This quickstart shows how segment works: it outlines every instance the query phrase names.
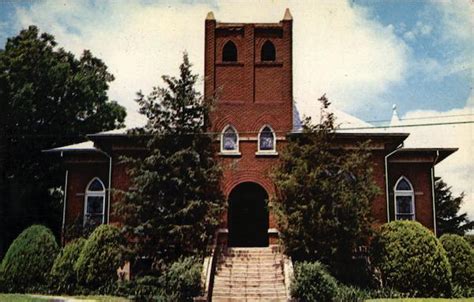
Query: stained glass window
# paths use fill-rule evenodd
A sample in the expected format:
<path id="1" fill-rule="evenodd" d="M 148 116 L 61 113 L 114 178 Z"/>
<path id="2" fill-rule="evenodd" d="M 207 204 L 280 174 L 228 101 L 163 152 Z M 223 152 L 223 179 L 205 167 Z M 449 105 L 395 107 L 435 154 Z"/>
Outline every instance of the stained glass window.
<path id="1" fill-rule="evenodd" d="M 84 225 L 91 226 L 101 225 L 104 221 L 105 193 L 105 188 L 102 182 L 99 178 L 94 178 L 89 184 L 86 190 L 85 199 Z"/>
<path id="2" fill-rule="evenodd" d="M 231 126 L 227 126 L 229 127 L 226 127 L 222 134 L 222 143 L 221 148 L 223 152 L 236 151 L 238 151 L 238 138 L 237 131 Z"/>
<path id="3" fill-rule="evenodd" d="M 415 218 L 414 197 L 414 193 L 413 188 L 409 181 L 405 177 L 401 177 L 397 182 L 395 189 L 395 212 L 397 220 L 414 220 Z"/>
<path id="4" fill-rule="evenodd" d="M 259 150 L 264 151 L 270 151 L 275 150 L 275 138 L 273 130 L 268 126 L 265 126 L 261 131 L 259 135 Z"/>

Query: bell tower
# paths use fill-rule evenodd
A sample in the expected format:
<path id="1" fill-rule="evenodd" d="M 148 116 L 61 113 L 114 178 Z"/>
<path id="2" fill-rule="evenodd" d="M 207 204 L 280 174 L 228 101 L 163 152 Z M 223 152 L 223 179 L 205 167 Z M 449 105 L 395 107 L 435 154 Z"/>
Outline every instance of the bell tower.
<path id="1" fill-rule="evenodd" d="M 212 131 L 221 132 L 225 126 L 231 124 L 242 134 L 256 134 L 263 125 L 268 124 L 274 129 L 277 135 L 284 136 L 293 129 L 292 54 L 292 26 L 293 20 L 289 10 L 287 9 L 282 20 L 277 23 L 227 23 L 217 22 L 212 12 L 208 13 L 205 22 L 205 97 L 217 96 L 217 100 L 214 111 L 211 115 Z"/>

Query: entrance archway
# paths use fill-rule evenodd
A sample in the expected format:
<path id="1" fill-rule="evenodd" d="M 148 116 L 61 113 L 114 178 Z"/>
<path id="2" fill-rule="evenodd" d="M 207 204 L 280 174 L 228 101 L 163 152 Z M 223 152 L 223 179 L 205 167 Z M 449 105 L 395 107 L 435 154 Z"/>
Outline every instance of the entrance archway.
<path id="1" fill-rule="evenodd" d="M 229 196 L 228 221 L 229 236 L 228 241 L 229 246 L 255 247 L 268 246 L 268 231 L 269 217 L 267 203 L 268 199 L 268 195 L 264 188 L 257 184 L 252 182 L 245 182 L 236 186 L 231 192 Z"/>

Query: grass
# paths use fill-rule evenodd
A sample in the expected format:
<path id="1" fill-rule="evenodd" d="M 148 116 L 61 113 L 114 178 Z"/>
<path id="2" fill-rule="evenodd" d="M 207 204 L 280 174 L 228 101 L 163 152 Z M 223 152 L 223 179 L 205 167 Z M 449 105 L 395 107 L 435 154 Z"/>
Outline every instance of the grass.
<path id="1" fill-rule="evenodd" d="M 432 298 L 403 298 L 401 299 L 380 299 L 366 300 L 366 302 L 474 302 L 474 298 L 470 298 L 452 299 Z"/>
<path id="2" fill-rule="evenodd" d="M 70 302 L 127 302 L 130 300 L 120 297 L 106 296 L 50 296 L 40 295 L 18 294 L 0 294 L 0 301 L 17 302 L 61 302 L 65 301 Z"/>

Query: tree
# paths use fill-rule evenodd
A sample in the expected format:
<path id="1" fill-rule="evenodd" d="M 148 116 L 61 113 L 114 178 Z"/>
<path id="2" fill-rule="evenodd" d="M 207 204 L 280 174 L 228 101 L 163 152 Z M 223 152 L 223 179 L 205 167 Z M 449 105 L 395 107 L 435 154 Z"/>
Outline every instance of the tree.
<path id="1" fill-rule="evenodd" d="M 62 184 L 64 175 L 60 170 L 58 160 L 53 160 L 41 152 L 42 150 L 83 141 L 86 134 L 117 128 L 122 126 L 126 114 L 124 108 L 108 99 L 107 91 L 110 83 L 114 78 L 107 70 L 107 66 L 89 51 L 84 51 L 80 58 L 76 58 L 72 53 L 58 47 L 53 35 L 41 33 L 37 27 L 31 26 L 14 37 L 8 39 L 4 49 L 0 49 L 0 233 L 0 243 L 6 245 L 24 228 L 33 223 L 43 223 L 58 231 L 61 205 L 51 192 Z"/>
<path id="2" fill-rule="evenodd" d="M 447 233 L 452 234 L 464 235 L 468 231 L 474 229 L 474 221 L 470 221 L 466 213 L 458 214 L 465 195 L 462 192 L 459 196 L 455 197 L 451 191 L 451 187 L 446 184 L 440 177 L 435 183 L 435 203 L 436 213 L 437 235 L 440 236 Z"/>
<path id="3" fill-rule="evenodd" d="M 142 158 L 129 157 L 124 159 L 132 184 L 127 192 L 122 192 L 123 198 L 116 210 L 123 222 L 123 230 L 128 238 L 132 238 L 132 250 L 136 255 L 148 257 L 153 260 L 154 267 L 160 269 L 161 264 L 170 263 L 182 256 L 198 254 L 203 251 L 216 230 L 223 207 L 223 199 L 220 187 L 221 170 L 217 164 L 211 136 L 206 133 L 210 101 L 201 97 L 194 87 L 198 76 L 191 73 L 191 65 L 185 53 L 178 78 L 167 76 L 162 77 L 167 87 L 163 88 L 155 87 L 147 98 L 139 92 L 137 101 L 140 106 L 140 112 L 148 117 L 148 124 L 142 129 L 136 130 L 132 133 L 145 138 L 148 153 Z"/>
<path id="4" fill-rule="evenodd" d="M 290 136 L 288 143 L 281 156 L 281 163 L 274 173 L 273 178 L 279 192 L 274 203 L 286 252 L 298 261 L 306 260 L 311 261 L 319 260 L 326 264 L 336 276 L 343 277 L 349 268 L 354 249 L 367 243 L 371 228 L 370 203 L 379 191 L 372 177 L 372 170 L 369 160 L 370 154 L 367 150 L 367 141 L 352 151 L 338 148 L 334 142 L 336 138 L 333 114 L 326 112 L 330 102 L 324 96 L 319 99 L 322 103 L 323 117 L 320 124 L 314 126 L 309 118 L 304 120 L 302 133 Z"/>

